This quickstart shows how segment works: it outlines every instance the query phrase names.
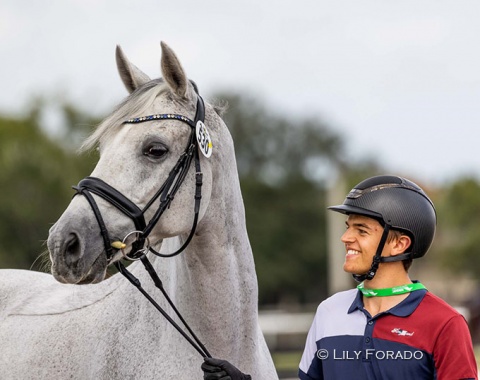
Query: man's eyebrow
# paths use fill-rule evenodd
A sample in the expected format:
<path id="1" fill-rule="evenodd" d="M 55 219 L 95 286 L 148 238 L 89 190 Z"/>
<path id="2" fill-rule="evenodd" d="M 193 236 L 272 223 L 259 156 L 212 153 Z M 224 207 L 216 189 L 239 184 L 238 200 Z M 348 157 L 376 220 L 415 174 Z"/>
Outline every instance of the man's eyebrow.
<path id="1" fill-rule="evenodd" d="M 372 228 L 368 225 L 364 223 L 359 222 L 355 222 L 351 224 L 352 227 L 362 228 L 370 230 L 372 230 Z M 345 221 L 346 226 L 349 227 L 350 227 L 349 221 Z"/>

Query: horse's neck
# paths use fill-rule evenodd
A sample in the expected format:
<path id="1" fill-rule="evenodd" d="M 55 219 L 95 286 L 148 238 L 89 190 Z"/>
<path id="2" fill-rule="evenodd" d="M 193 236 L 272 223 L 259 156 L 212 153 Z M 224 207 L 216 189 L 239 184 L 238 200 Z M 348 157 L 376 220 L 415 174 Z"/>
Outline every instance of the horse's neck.
<path id="1" fill-rule="evenodd" d="M 257 305 L 258 297 L 257 282 L 252 253 L 246 230 L 243 203 L 240 192 L 234 188 L 221 191 L 225 194 L 213 196 L 206 214 L 199 225 L 195 236 L 185 251 L 173 259 L 153 258 L 153 263 L 164 279 L 164 286 L 185 318 L 204 336 L 216 337 L 213 340 L 217 351 L 221 350 L 225 354 L 225 350 L 233 349 L 232 340 L 239 341 L 250 339 L 257 334 Z M 179 237 L 164 240 L 162 252 L 172 252 L 181 245 Z"/>

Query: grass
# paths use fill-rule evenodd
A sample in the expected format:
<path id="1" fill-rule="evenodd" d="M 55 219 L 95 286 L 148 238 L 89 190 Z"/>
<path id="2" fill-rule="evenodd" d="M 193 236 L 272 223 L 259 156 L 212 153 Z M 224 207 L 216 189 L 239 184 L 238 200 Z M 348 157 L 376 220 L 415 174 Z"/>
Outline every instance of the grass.
<path id="1" fill-rule="evenodd" d="M 297 373 L 302 353 L 301 351 L 291 351 L 293 352 L 287 351 L 289 352 L 276 352 L 272 353 L 272 357 L 276 368 L 278 372 L 291 371 Z"/>

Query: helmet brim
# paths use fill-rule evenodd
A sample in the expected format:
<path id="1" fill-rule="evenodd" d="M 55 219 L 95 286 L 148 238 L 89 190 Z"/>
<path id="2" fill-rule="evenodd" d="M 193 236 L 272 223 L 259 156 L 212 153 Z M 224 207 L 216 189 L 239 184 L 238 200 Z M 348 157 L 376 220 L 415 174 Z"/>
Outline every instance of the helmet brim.
<path id="1" fill-rule="evenodd" d="M 373 211 L 354 206 L 342 204 L 342 205 L 331 206 L 327 208 L 329 210 L 341 213 L 347 215 L 352 214 L 356 214 L 369 217 L 378 220 L 383 223 L 384 223 L 384 221 L 382 215 Z"/>

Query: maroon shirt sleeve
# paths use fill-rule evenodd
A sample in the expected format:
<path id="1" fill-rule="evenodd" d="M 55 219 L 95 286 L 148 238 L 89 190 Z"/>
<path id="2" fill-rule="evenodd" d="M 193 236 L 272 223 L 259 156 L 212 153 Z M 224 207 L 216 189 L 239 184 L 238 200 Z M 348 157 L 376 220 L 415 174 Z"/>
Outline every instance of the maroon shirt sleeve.
<path id="1" fill-rule="evenodd" d="M 477 379 L 477 366 L 474 354 L 471 338 L 466 321 L 461 315 L 455 315 L 445 325 L 438 337 L 435 343 L 433 353 L 438 380 L 444 380 Z"/>

